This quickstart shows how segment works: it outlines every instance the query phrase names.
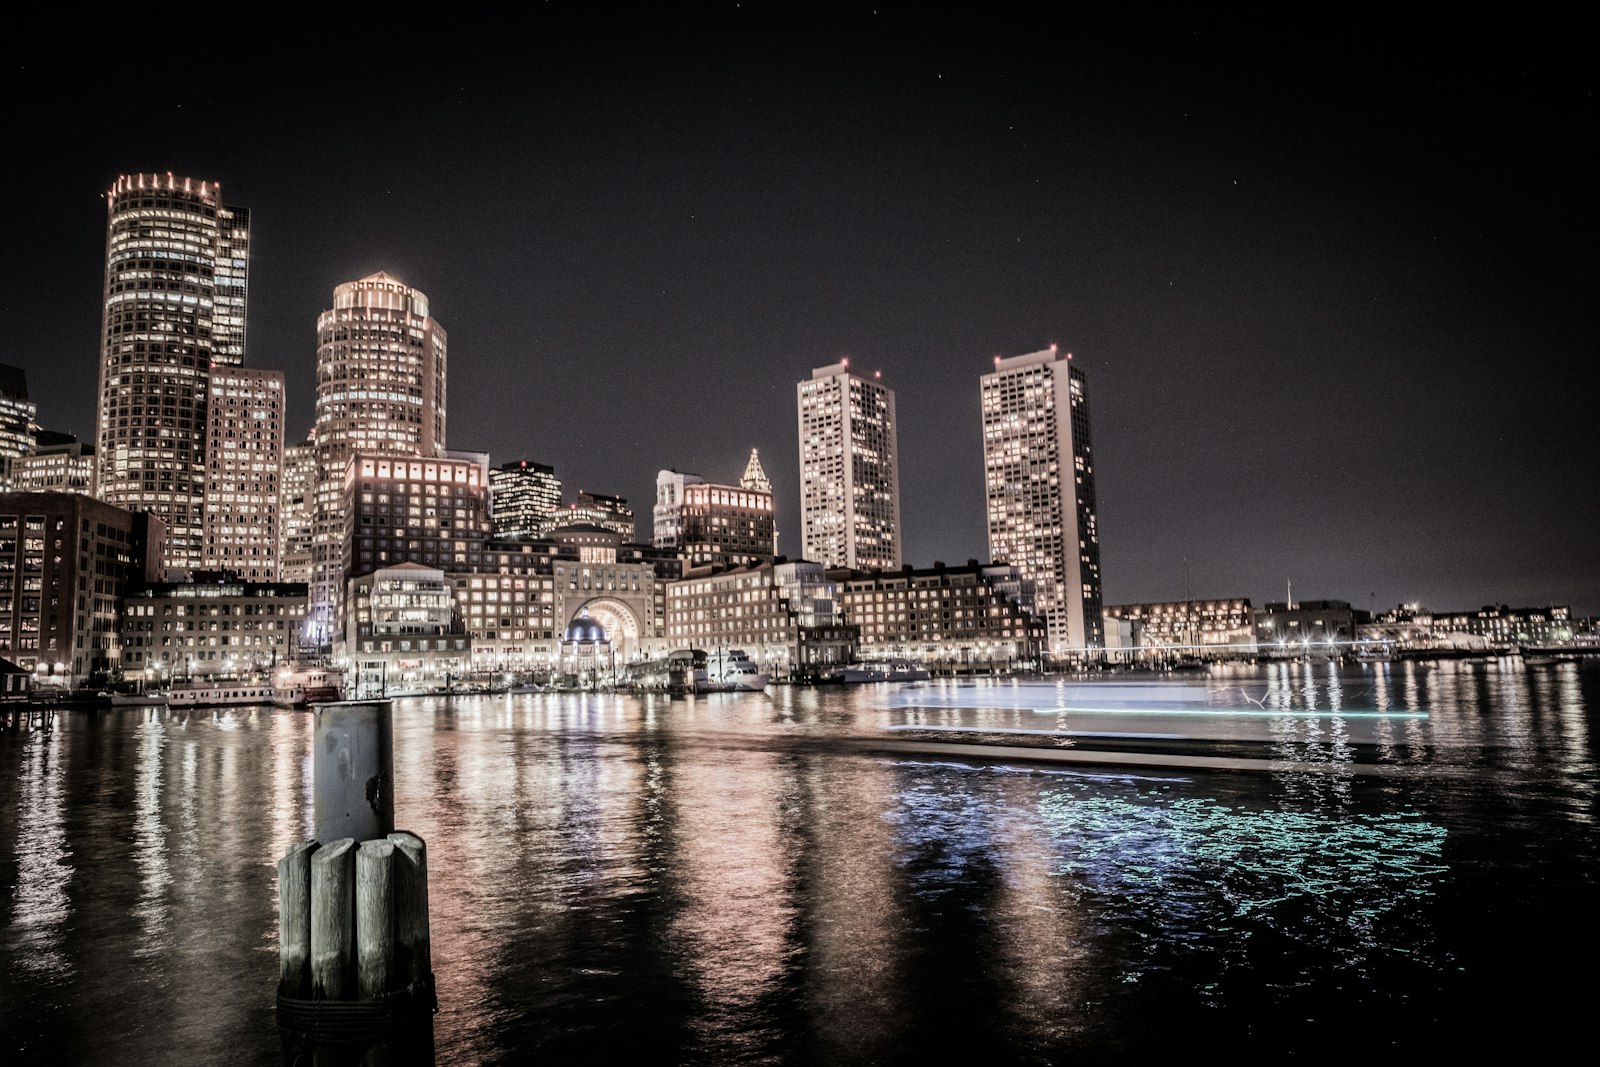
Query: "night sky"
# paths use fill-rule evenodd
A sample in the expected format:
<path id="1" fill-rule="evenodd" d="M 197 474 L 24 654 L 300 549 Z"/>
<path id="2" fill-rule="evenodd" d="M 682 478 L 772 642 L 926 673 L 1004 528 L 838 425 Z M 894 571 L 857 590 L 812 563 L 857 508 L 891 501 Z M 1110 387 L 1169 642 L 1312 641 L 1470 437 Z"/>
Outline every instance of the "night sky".
<path id="1" fill-rule="evenodd" d="M 906 560 L 919 565 L 986 556 L 977 380 L 993 360 L 1059 343 L 1082 366 L 1091 390 L 1106 602 L 1230 596 L 1344 598 L 1363 609 L 1416 600 L 1436 609 L 1555 603 L 1600 613 L 1595 350 L 1594 65 L 1570 30 L 1463 20 L 1453 9 L 1411 24 L 1170 23 L 1147 38 L 1070 23 L 930 15 L 922 6 L 783 16 L 724 4 L 647 17 L 627 8 L 531 8 L 516 21 L 457 22 L 334 8 L 316 21 L 225 30 L 206 43 L 177 16 L 143 27 L 133 11 L 97 30 L 14 37 L 9 54 L 3 300 L 8 332 L 0 360 L 24 367 L 44 425 L 92 438 L 104 248 L 104 192 L 118 174 L 150 170 L 221 181 L 225 199 L 254 213 L 247 364 L 287 371 L 291 442 L 312 424 L 316 318 L 337 284 L 382 269 L 423 290 L 449 334 L 449 445 L 553 464 L 566 487 L 627 495 L 648 538 L 655 471 L 667 466 L 733 482 L 757 446 L 778 494 L 781 550 L 799 554 L 794 383 L 844 355 L 897 390 Z"/>

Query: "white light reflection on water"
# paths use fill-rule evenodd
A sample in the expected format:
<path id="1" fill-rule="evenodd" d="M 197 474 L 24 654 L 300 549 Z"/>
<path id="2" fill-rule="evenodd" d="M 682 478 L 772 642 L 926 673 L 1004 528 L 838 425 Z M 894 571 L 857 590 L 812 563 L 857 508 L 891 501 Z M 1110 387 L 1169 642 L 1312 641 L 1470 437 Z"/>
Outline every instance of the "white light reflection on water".
<path id="1" fill-rule="evenodd" d="M 136 954 L 149 958 L 163 956 L 168 949 L 167 936 L 170 927 L 170 910 L 168 890 L 170 884 L 169 857 L 166 826 L 162 815 L 164 764 L 167 741 L 166 723 L 162 714 L 151 710 L 139 726 L 135 776 L 134 831 L 134 861 L 139 873 L 139 898 L 132 911 L 143 931 L 135 949 Z"/>
<path id="2" fill-rule="evenodd" d="M 62 736 L 52 730 L 32 730 L 23 753 L 17 809 L 19 825 L 15 846 L 17 875 L 8 951 L 19 967 L 33 975 L 61 980 L 71 976 L 72 964 L 62 950 L 63 925 L 69 914 L 69 891 L 73 870 L 64 823 L 64 777 L 56 767 Z"/>

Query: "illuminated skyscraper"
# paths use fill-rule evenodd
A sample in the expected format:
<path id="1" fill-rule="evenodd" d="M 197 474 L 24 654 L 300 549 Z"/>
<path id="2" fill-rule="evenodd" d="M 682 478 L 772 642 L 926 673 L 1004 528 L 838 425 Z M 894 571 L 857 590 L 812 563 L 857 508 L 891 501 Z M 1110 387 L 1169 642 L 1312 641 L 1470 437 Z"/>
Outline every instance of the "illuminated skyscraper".
<path id="1" fill-rule="evenodd" d="M 20 368 L 0 364 L 0 468 L 7 460 L 28 455 L 34 448 L 36 430 L 36 405 L 29 398 L 25 372 Z"/>
<path id="2" fill-rule="evenodd" d="M 279 575 L 279 517 L 283 438 L 284 377 L 283 372 L 219 365 L 212 367 L 206 416 L 206 497 L 203 519 L 204 544 L 201 565 L 205 570 L 228 571 L 248 582 L 277 582 Z"/>
<path id="3" fill-rule="evenodd" d="M 164 564 L 191 570 L 205 565 L 204 525 L 207 380 L 213 363 L 235 365 L 243 360 L 245 295 L 248 270 L 248 212 L 220 204 L 218 184 L 169 174 L 122 175 L 107 193 L 107 246 L 97 422 L 96 494 L 109 504 L 157 515 L 167 528 Z M 224 283 L 219 323 L 219 274 Z"/>
<path id="4" fill-rule="evenodd" d="M 552 515 L 560 505 L 562 488 L 551 467 L 524 459 L 494 467 L 489 473 L 492 501 L 493 536 L 497 539 L 532 539 L 542 536 L 549 527 Z"/>
<path id="5" fill-rule="evenodd" d="M 316 447 L 313 435 L 302 442 L 285 447 L 280 487 L 279 540 L 280 581 L 310 585 L 312 576 L 312 541 L 315 499 L 318 481 Z"/>
<path id="6" fill-rule="evenodd" d="M 427 296 L 382 272 L 335 287 L 332 309 L 319 315 L 315 431 L 318 477 L 313 534 L 313 572 L 308 616 L 312 639 L 325 644 L 338 632 L 334 614 L 339 601 L 346 516 L 343 507 L 346 471 L 354 453 L 435 457 L 445 449 L 446 331 L 430 317 Z"/>
<path id="7" fill-rule="evenodd" d="M 987 513 L 991 558 L 1017 566 L 1036 586 L 1036 611 L 1046 619 L 1051 652 L 1104 646 L 1094 472 L 1084 374 L 1052 348 L 1007 359 L 996 357 L 993 372 L 980 377 Z"/>
<path id="8" fill-rule="evenodd" d="M 801 481 L 802 551 L 805 559 L 833 567 L 895 569 L 901 565 L 902 551 L 895 395 L 875 374 L 870 378 L 854 373 L 846 361 L 813 370 L 812 378 L 797 384 L 798 425 Z"/>

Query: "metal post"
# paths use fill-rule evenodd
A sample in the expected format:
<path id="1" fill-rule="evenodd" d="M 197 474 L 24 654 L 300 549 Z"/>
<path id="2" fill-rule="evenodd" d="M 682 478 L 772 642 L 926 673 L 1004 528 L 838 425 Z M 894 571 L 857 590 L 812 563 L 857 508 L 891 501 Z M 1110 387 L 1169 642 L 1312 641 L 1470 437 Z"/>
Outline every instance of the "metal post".
<path id="1" fill-rule="evenodd" d="M 328 842 L 347 837 L 359 841 L 382 838 L 394 831 L 391 703 L 387 701 L 345 701 L 315 706 L 314 769 L 315 840 Z"/>

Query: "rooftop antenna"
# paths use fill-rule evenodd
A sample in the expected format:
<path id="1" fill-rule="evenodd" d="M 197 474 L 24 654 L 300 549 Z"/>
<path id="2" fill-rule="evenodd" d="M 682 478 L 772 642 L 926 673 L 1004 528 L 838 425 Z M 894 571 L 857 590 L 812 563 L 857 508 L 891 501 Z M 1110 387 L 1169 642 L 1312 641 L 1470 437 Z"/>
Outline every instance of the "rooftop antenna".
<path id="1" fill-rule="evenodd" d="M 1286 577 L 1286 610 L 1294 611 L 1294 605 L 1292 597 L 1292 581 Z"/>

